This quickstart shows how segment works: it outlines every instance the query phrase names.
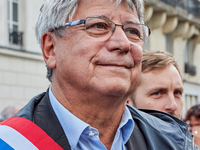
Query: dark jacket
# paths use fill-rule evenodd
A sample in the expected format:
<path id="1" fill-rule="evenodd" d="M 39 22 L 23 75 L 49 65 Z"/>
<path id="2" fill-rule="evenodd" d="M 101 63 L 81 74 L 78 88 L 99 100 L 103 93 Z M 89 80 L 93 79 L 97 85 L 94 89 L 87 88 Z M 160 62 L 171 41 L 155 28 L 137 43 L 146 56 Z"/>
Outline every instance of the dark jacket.
<path id="1" fill-rule="evenodd" d="M 156 111 L 148 111 L 151 115 L 139 110 L 134 108 L 130 106 L 127 106 L 131 113 L 135 123 L 135 126 L 132 134 L 130 138 L 126 144 L 128 150 L 193 150 L 193 137 L 187 129 L 187 125 L 182 121 L 160 112 Z M 59 122 L 57 117 L 54 112 L 49 100 L 48 91 L 38 95 L 31 100 L 23 109 L 18 112 L 15 116 L 18 116 L 26 118 L 32 121 L 45 131 L 52 139 L 56 142 L 65 150 L 71 150 L 69 143 L 65 134 Z M 70 124 L 70 119 L 69 122 Z"/>

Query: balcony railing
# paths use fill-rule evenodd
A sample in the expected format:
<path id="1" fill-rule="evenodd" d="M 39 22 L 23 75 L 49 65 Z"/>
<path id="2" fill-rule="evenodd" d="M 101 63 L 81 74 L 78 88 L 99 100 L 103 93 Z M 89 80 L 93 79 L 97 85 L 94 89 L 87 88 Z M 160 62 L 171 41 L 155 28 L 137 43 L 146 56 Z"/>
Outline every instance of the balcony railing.
<path id="1" fill-rule="evenodd" d="M 189 0 L 159 0 L 166 3 L 175 7 L 181 7 L 179 8 L 187 9 L 187 1 Z"/>
<path id="2" fill-rule="evenodd" d="M 15 30 L 9 30 L 9 42 L 12 44 L 19 45 L 23 45 L 23 33 Z"/>
<path id="3" fill-rule="evenodd" d="M 187 13 L 193 14 L 195 16 L 200 17 L 200 1 L 198 0 L 159 0 L 174 7 L 178 7 L 183 9 L 187 11 L 189 12 Z"/>
<path id="4" fill-rule="evenodd" d="M 200 1 L 198 0 L 188 0 L 188 8 L 189 12 L 188 10 L 189 13 L 194 15 L 198 17 L 200 17 Z"/>

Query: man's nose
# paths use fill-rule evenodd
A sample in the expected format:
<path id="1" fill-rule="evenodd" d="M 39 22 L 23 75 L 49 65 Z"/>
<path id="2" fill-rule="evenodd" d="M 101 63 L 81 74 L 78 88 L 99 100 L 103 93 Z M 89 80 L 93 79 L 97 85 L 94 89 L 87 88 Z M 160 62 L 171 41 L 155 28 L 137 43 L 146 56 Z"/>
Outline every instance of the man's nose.
<path id="1" fill-rule="evenodd" d="M 125 33 L 123 30 L 121 25 L 117 25 L 114 30 L 109 40 L 116 42 L 115 43 L 115 45 L 113 49 L 117 50 L 118 49 L 125 53 L 127 53 L 129 51 L 130 47 L 130 42 Z"/>
<path id="2" fill-rule="evenodd" d="M 170 114 L 173 114 L 177 109 L 177 103 L 173 94 L 169 95 L 168 95 L 165 106 L 165 111 Z"/>
<path id="3" fill-rule="evenodd" d="M 192 127 L 190 126 L 189 125 L 188 129 L 191 133 L 192 131 Z"/>

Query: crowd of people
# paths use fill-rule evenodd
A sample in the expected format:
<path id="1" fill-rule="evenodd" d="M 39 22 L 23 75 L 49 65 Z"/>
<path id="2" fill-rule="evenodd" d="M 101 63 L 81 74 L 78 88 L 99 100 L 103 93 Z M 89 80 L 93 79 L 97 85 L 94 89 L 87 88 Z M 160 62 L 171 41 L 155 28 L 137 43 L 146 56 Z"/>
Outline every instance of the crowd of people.
<path id="1" fill-rule="evenodd" d="M 199 110 L 198 106 L 189 110 L 185 121 L 181 121 L 181 115 L 183 104 L 182 95 L 183 91 L 182 78 L 179 67 L 172 55 L 166 52 L 156 51 L 143 51 L 143 45 L 147 40 L 151 32 L 149 28 L 143 21 L 144 5 L 144 0 L 84 0 L 80 1 L 76 0 L 45 0 L 40 10 L 40 14 L 35 27 L 36 37 L 41 47 L 44 60 L 47 67 L 47 77 L 51 83 L 50 87 L 44 92 L 32 98 L 19 112 L 0 123 L 0 149 L 9 149 L 24 150 L 28 149 L 69 150 L 159 150 L 197 150 L 199 145 Z M 132 106 L 126 104 L 132 102 Z"/>

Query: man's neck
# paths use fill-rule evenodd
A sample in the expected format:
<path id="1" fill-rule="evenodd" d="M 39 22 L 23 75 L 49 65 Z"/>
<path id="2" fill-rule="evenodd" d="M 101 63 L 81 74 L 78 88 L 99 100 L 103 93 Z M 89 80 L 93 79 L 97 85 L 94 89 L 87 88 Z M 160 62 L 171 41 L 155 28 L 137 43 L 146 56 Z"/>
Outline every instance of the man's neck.
<path id="1" fill-rule="evenodd" d="M 92 98 L 88 98 L 88 97 L 89 96 L 85 95 L 80 96 L 80 93 L 73 94 L 73 99 L 70 97 L 72 93 L 66 92 L 61 92 L 58 90 L 54 90 L 52 87 L 52 91 L 57 100 L 69 111 L 74 115 L 83 121 L 87 123 L 92 127 L 96 128 L 98 130 L 99 134 L 100 141 L 109 149 L 111 148 L 115 135 L 120 123 L 122 115 L 124 111 L 126 106 L 126 102 L 119 98 L 113 97 L 103 96 L 105 97 L 101 96 L 100 95 Z M 70 93 L 68 94 L 65 93 Z"/>

